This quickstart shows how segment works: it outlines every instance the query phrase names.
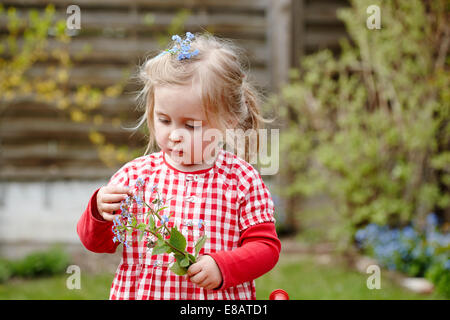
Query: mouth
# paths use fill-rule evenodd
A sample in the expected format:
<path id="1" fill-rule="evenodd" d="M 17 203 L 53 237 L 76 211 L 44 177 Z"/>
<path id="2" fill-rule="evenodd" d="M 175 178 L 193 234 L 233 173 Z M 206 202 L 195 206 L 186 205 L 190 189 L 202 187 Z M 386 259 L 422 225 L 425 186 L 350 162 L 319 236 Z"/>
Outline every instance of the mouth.
<path id="1" fill-rule="evenodd" d="M 183 155 L 183 151 L 181 150 L 172 150 L 171 148 L 170 153 L 171 153 L 175 155 L 181 156 Z"/>

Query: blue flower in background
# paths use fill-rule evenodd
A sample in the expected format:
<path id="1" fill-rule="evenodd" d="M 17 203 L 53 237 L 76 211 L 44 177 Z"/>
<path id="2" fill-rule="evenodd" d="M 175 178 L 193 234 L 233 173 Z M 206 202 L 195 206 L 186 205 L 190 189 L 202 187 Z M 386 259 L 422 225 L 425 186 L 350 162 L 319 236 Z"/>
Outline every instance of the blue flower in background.
<path id="1" fill-rule="evenodd" d="M 403 228 L 390 228 L 386 226 L 381 226 L 373 223 L 368 225 L 364 228 L 357 230 L 355 234 L 355 239 L 359 248 L 375 258 L 383 265 L 389 269 L 396 270 L 407 273 L 413 276 L 424 276 L 425 271 L 436 261 L 444 261 L 446 268 L 450 266 L 450 262 L 448 262 L 448 248 L 450 244 L 450 234 L 443 234 L 437 230 L 438 224 L 438 220 L 435 214 L 430 214 L 427 218 L 427 226 L 425 232 L 421 233 L 412 226 L 407 226 Z"/>
<path id="2" fill-rule="evenodd" d="M 427 226 L 431 227 L 432 228 L 436 228 L 438 224 L 438 219 L 435 213 L 432 213 L 428 215 L 426 219 Z"/>
<path id="3" fill-rule="evenodd" d="M 444 265 L 444 267 L 446 270 L 450 270 L 450 259 L 447 259 L 447 260 Z"/>
<path id="4" fill-rule="evenodd" d="M 408 226 L 402 230 L 402 237 L 406 240 L 412 240 L 416 239 L 418 235 L 416 231 L 412 227 Z"/>

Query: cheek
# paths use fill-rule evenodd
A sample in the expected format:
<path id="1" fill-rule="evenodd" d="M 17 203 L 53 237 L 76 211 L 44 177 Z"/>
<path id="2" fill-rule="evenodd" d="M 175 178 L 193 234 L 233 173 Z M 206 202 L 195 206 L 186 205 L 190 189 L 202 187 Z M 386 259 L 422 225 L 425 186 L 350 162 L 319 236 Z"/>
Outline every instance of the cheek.
<path id="1" fill-rule="evenodd" d="M 162 142 L 166 140 L 167 140 L 166 137 L 167 136 L 166 132 L 166 128 L 165 128 L 157 123 L 155 123 L 154 126 L 154 131 L 155 129 L 154 135 L 156 139 L 158 142 Z"/>

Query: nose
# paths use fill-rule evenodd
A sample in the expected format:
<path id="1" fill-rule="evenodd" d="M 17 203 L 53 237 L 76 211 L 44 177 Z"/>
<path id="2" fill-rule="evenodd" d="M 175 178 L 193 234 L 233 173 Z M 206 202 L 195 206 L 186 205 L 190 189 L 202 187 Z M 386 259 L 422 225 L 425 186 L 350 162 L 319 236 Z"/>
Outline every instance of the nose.
<path id="1" fill-rule="evenodd" d="M 180 130 L 175 129 L 170 132 L 169 139 L 172 142 L 179 142 L 183 140 L 183 136 L 180 131 Z"/>

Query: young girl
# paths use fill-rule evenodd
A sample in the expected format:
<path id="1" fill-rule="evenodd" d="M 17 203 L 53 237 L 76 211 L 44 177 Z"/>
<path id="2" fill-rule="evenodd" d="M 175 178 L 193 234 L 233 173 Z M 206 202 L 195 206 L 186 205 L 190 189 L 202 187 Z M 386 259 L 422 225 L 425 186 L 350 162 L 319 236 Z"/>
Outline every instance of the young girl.
<path id="1" fill-rule="evenodd" d="M 125 199 L 139 177 L 144 183 L 144 200 L 148 203 L 155 198 L 156 192 L 161 193 L 167 207 L 161 213 L 168 217 L 172 213 L 169 223 L 176 226 L 187 237 L 187 252 L 193 252 L 195 242 L 202 234 L 206 234 L 207 240 L 200 252 L 199 260 L 189 267 L 187 275 L 179 277 L 170 271 L 172 256 L 168 254 L 153 255 L 143 242 L 133 238 L 130 246 L 123 246 L 123 256 L 111 287 L 110 299 L 255 299 L 255 288 L 254 279 L 271 270 L 277 263 L 281 246 L 275 230 L 274 207 L 269 191 L 257 171 L 248 162 L 223 148 L 225 132 L 229 129 L 256 130 L 265 119 L 260 116 L 258 94 L 247 81 L 236 49 L 232 44 L 209 35 L 194 35 L 188 32 L 184 41 L 178 36 L 173 37 L 173 48 L 165 51 L 144 63 L 140 75 L 145 85 L 141 95 L 145 102 L 145 112 L 143 118 L 147 123 L 150 134 L 150 140 L 146 152 L 156 143 L 160 151 L 140 157 L 126 164 L 114 174 L 109 183 L 95 191 L 77 225 L 77 231 L 82 242 L 88 250 L 100 253 L 115 253 L 118 243 L 113 241 L 112 220 L 120 211 L 120 202 Z"/>

